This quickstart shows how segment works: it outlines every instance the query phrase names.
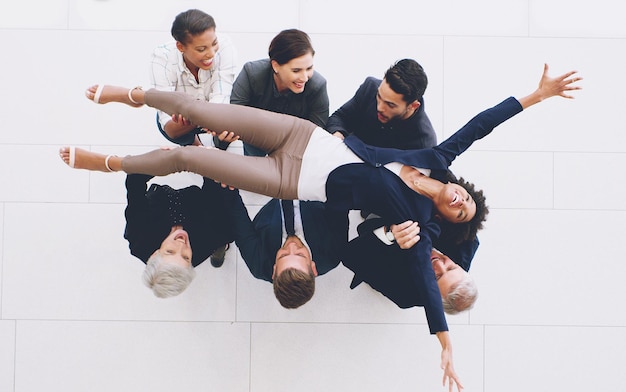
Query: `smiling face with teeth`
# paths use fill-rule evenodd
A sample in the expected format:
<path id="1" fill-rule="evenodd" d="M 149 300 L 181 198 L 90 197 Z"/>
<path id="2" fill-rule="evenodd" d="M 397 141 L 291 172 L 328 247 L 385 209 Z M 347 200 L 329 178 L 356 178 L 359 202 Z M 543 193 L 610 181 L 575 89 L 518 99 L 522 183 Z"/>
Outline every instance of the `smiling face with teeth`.
<path id="1" fill-rule="evenodd" d="M 187 39 L 185 43 L 177 41 L 176 44 L 178 50 L 182 53 L 184 61 L 188 68 L 196 77 L 199 69 L 207 70 L 212 67 L 214 58 L 219 48 L 219 44 L 217 38 L 214 28 L 210 28 L 199 34 L 190 36 Z"/>
<path id="2" fill-rule="evenodd" d="M 461 223 L 470 221 L 474 216 L 476 212 L 476 205 L 473 199 L 466 189 L 457 184 L 451 183 L 447 183 L 442 188 L 433 201 L 437 210 L 442 218 L 453 223 Z"/>
<path id="3" fill-rule="evenodd" d="M 192 251 L 188 234 L 181 226 L 173 226 L 167 238 L 163 241 L 159 250 L 161 255 L 162 261 L 179 265 L 183 267 L 191 267 Z"/>
<path id="4" fill-rule="evenodd" d="M 278 91 L 282 93 L 291 90 L 295 95 L 304 92 L 305 86 L 308 81 L 313 75 L 313 54 L 310 52 L 292 59 L 288 62 L 281 65 L 275 60 L 270 61 L 274 72 L 274 80 Z"/>

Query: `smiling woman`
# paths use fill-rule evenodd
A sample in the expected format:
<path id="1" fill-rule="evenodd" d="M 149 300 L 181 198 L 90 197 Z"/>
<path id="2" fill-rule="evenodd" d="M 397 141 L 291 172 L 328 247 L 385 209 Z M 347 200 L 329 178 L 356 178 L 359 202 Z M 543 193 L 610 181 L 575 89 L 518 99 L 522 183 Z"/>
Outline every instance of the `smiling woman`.
<path id="1" fill-rule="evenodd" d="M 150 79 L 153 87 L 162 91 L 179 91 L 184 92 L 198 99 L 216 103 L 228 103 L 236 73 L 236 52 L 228 36 L 216 33 L 216 24 L 213 17 L 200 10 L 191 9 L 177 15 L 172 25 L 171 34 L 175 41 L 156 47 L 152 55 Z M 205 131 L 191 124 L 177 121 L 163 111 L 157 111 L 157 125 L 160 131 L 168 140 L 181 145 L 200 144 L 196 135 Z"/>
<path id="2" fill-rule="evenodd" d="M 282 31 L 273 38 L 269 46 L 267 58 L 246 63 L 235 81 L 230 101 L 233 104 L 248 106 L 291 115 L 308 120 L 323 128 L 329 118 L 329 102 L 325 78 L 318 72 L 314 70 L 314 58 L 315 52 L 309 36 L 305 32 L 295 29 L 291 29 Z M 244 154 L 250 156 L 265 156 L 267 152 L 244 141 Z"/>

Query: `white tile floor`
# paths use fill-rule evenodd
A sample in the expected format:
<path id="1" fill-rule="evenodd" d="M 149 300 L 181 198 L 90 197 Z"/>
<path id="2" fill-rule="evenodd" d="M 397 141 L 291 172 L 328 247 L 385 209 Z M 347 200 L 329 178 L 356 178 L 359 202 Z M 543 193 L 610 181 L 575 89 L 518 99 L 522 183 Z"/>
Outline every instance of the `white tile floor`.
<path id="1" fill-rule="evenodd" d="M 413 1 L 395 4 L 376 1 L 281 0 L 208 3 L 188 0 L 164 2 L 99 0 L 24 0 L 0 3 L 0 37 L 5 51 L 0 72 L 2 129 L 0 139 L 0 228 L 0 392 L 70 391 L 224 391 L 228 392 L 409 391 L 441 391 L 438 342 L 428 334 L 422 309 L 401 310 L 365 285 L 349 291 L 350 272 L 342 266 L 318 279 L 316 297 L 300 310 L 288 311 L 278 306 L 269 284 L 253 279 L 234 248 L 221 269 L 201 264 L 196 280 L 183 295 L 167 300 L 156 299 L 139 281 L 143 264 L 129 255 L 123 235 L 124 175 L 71 171 L 58 160 L 56 149 L 65 143 L 117 154 L 142 152 L 165 143 L 154 127 L 154 110 L 92 105 L 81 95 L 85 87 L 102 81 L 126 85 L 148 85 L 148 59 L 153 47 L 169 39 L 168 29 L 175 14 L 189 8 L 201 8 L 215 16 L 220 31 L 233 37 L 242 62 L 264 57 L 269 40 L 283 28 L 298 27 L 310 33 L 316 48 L 316 67 L 327 79 L 332 111 L 349 99 L 366 76 L 380 76 L 394 60 L 411 56 L 424 65 L 430 79 L 425 106 L 441 140 L 479 111 L 510 95 L 521 96 L 535 87 L 545 61 L 556 75 L 575 67 L 586 78 L 574 101 L 552 99 L 509 121 L 455 162 L 453 169 L 484 187 L 492 210 L 471 272 L 480 286 L 480 298 L 472 312 L 449 318 L 457 369 L 468 391 L 623 391 L 626 344 L 625 231 L 626 130 L 623 125 L 626 55 L 626 28 L 620 1 L 536 0 Z M 245 195 L 253 214 L 265 199 Z M 181 185 L 197 179 L 184 175 L 166 180 Z"/>

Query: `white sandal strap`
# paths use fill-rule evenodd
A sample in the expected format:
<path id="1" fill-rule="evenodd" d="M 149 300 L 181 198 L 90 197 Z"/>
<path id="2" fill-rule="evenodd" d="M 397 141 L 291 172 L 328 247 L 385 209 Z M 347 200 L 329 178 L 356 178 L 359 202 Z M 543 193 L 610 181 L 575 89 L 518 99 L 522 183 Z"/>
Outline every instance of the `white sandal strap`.
<path id="1" fill-rule="evenodd" d="M 100 102 L 100 98 L 103 91 L 105 85 L 103 84 L 99 84 L 94 94 L 93 101 L 94 102 L 97 104 L 101 103 Z"/>
<path id="2" fill-rule="evenodd" d="M 115 155 L 108 155 L 105 159 L 105 166 L 108 170 L 109 172 L 113 172 L 114 170 L 109 166 L 109 162 L 110 158 L 114 156 Z"/>
<path id="3" fill-rule="evenodd" d="M 69 149 L 69 166 L 72 168 L 76 167 L 75 166 L 75 148 L 74 146 L 70 146 Z"/>
<path id="4" fill-rule="evenodd" d="M 141 86 L 137 86 L 130 89 L 129 89 L 128 93 L 128 97 L 130 101 L 134 104 L 138 105 L 142 105 L 140 103 L 135 101 L 132 97 L 132 91 L 136 89 L 142 90 L 142 88 Z"/>

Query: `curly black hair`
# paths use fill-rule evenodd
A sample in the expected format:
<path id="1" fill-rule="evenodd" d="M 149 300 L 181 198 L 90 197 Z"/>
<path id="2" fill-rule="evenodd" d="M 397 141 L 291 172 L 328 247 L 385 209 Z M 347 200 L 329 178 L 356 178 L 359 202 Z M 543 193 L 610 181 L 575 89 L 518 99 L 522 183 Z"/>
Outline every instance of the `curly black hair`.
<path id="1" fill-rule="evenodd" d="M 464 178 L 458 178 L 450 171 L 448 171 L 447 178 L 448 182 L 454 183 L 460 185 L 470 194 L 476 205 L 476 212 L 474 216 L 469 222 L 461 223 L 454 223 L 443 220 L 439 223 L 442 230 L 442 234 L 449 238 L 457 244 L 467 240 L 472 240 L 476 238 L 477 232 L 483 228 L 483 222 L 486 221 L 489 209 L 486 203 L 486 199 L 482 190 L 476 190 L 474 184 L 466 181 Z"/>

